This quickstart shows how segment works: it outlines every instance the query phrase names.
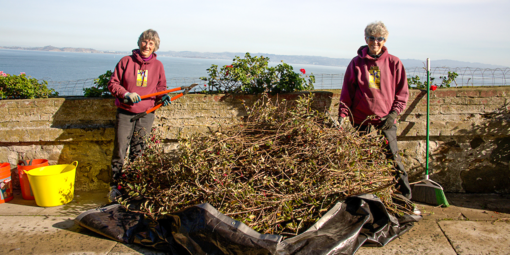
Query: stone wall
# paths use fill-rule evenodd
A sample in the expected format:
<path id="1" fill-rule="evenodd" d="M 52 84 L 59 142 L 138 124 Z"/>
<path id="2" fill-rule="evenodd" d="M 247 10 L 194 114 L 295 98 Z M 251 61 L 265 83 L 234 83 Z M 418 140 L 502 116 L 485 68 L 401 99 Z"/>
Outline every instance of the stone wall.
<path id="1" fill-rule="evenodd" d="M 487 192 L 510 193 L 510 154 L 509 113 L 510 87 L 486 88 L 440 89 L 431 93 L 430 122 L 430 138 L 431 156 L 430 160 L 431 178 L 442 184 L 445 190 L 453 192 Z M 48 159 L 50 164 L 68 164 L 74 161 L 79 161 L 76 178 L 76 190 L 90 190 L 107 189 L 110 172 L 110 163 L 113 146 L 115 111 L 114 99 L 57 98 L 53 99 L 18 100 L 0 100 L 0 112 L 3 117 L 0 121 L 0 162 L 9 162 L 13 167 L 12 172 L 16 173 L 16 163 L 23 158 L 30 159 L 41 158 Z M 243 107 L 243 101 L 249 104 L 257 99 L 252 96 L 227 97 L 222 95 L 209 95 L 191 94 L 176 100 L 171 106 L 158 109 L 155 124 L 165 130 L 169 151 L 176 148 L 176 141 L 178 133 L 205 132 L 219 124 L 224 125 L 235 123 L 246 114 Z M 426 92 L 412 89 L 407 108 L 399 120 L 399 145 L 406 166 L 413 180 L 422 179 L 425 163 L 426 115 Z M 321 109 L 330 109 L 334 117 L 338 115 L 339 90 L 314 92 L 317 107 Z M 303 93 L 279 95 L 279 98 L 293 99 Z M 13 174 L 15 185 L 17 180 Z"/>

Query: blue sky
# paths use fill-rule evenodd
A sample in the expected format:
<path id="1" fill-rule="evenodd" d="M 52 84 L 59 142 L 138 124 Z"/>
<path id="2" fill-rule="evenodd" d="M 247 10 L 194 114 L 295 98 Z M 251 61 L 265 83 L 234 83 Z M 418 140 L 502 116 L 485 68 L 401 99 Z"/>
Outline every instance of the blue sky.
<path id="1" fill-rule="evenodd" d="M 421 1 L 403 0 L 357 1 L 324 0 L 308 1 L 295 0 L 223 1 L 184 0 L 122 1 L 17 0 L 13 1 L 2 1 L 0 20 L 0 46 L 15 46 L 34 47 L 50 45 L 58 47 L 82 47 L 100 50 L 127 51 L 137 47 L 136 42 L 141 32 L 149 28 L 157 30 L 161 38 L 160 50 L 215 52 L 242 52 L 290 55 L 313 55 L 338 58 L 352 58 L 359 46 L 364 45 L 363 30 L 367 24 L 379 20 L 385 22 L 390 34 L 386 44 L 390 53 L 402 59 L 440 59 L 447 59 L 510 66 L 510 32 L 506 29 L 510 23 L 510 0 L 425 0 Z"/>

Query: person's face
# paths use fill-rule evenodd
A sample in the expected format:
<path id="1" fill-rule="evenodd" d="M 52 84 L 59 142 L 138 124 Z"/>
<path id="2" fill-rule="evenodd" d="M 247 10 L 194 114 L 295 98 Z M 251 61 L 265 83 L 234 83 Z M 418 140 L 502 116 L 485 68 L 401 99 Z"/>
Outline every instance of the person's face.
<path id="1" fill-rule="evenodd" d="M 380 54 L 384 45 L 386 41 L 386 39 L 379 34 L 375 34 L 377 35 L 365 37 L 365 40 L 369 48 L 370 54 L 376 54 L 374 55 Z"/>
<path id="2" fill-rule="evenodd" d="M 140 52 L 143 57 L 146 58 L 150 57 L 154 51 L 155 45 L 154 41 L 147 39 L 142 41 L 141 40 L 139 47 Z"/>

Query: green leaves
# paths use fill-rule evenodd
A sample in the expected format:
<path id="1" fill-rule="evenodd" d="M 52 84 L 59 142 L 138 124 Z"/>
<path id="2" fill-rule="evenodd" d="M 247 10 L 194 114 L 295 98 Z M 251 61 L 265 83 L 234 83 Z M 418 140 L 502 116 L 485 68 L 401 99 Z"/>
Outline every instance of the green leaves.
<path id="1" fill-rule="evenodd" d="M 448 71 L 448 75 L 446 76 L 440 76 L 441 81 L 440 87 L 445 87 L 450 88 L 452 82 L 456 84 L 455 80 L 458 76 L 457 72 L 452 72 Z M 419 89 L 426 89 L 427 83 L 426 81 L 420 81 L 420 77 L 417 75 L 415 77 L 407 78 L 408 83 L 408 87 L 411 89 L 414 85 L 414 88 Z M 433 84 L 435 79 L 434 77 L 430 77 L 430 84 Z"/>
<path id="2" fill-rule="evenodd" d="M 448 76 L 440 76 L 441 81 L 442 79 L 441 87 L 445 87 L 450 88 L 452 82 L 454 82 L 456 84 L 455 80 L 458 76 L 459 75 L 455 72 L 452 72 L 448 71 Z"/>
<path id="3" fill-rule="evenodd" d="M 112 71 L 108 70 L 107 72 L 101 75 L 96 79 L 94 81 L 95 86 L 89 88 L 85 88 L 83 89 L 85 98 L 86 97 L 99 97 L 108 98 L 113 96 L 111 94 L 107 87 L 110 79 L 112 75 Z"/>
<path id="4" fill-rule="evenodd" d="M 261 56 L 256 56 L 252 57 L 249 53 L 246 53 L 244 59 L 236 56 L 231 65 L 224 65 L 219 71 L 217 65 L 213 65 L 208 69 L 209 77 L 201 77 L 201 79 L 208 82 L 208 91 L 203 91 L 207 93 L 235 93 L 258 94 L 265 92 L 274 93 L 287 93 L 296 91 L 313 90 L 313 84 L 315 81 L 313 74 L 305 77 L 300 74 L 293 71 L 293 67 L 283 62 L 275 67 L 269 67 L 269 58 Z"/>
<path id="5" fill-rule="evenodd" d="M 47 88 L 48 82 L 43 80 L 41 82 L 34 78 L 28 77 L 23 72 L 19 75 L 15 75 L 5 74 L 0 76 L 0 99 L 26 99 L 43 98 L 54 97 L 58 96 L 58 92 L 53 89 Z"/>

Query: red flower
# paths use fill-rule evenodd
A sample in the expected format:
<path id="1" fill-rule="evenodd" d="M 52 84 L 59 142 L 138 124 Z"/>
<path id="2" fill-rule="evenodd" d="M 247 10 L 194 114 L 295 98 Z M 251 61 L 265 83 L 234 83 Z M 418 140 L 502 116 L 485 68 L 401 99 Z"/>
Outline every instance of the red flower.
<path id="1" fill-rule="evenodd" d="M 430 90 L 434 91 L 438 88 L 437 87 L 436 85 L 432 85 L 430 88 Z"/>
<path id="2" fill-rule="evenodd" d="M 222 175 L 226 177 L 228 175 L 226 173 Z"/>
<path id="3" fill-rule="evenodd" d="M 228 69 L 225 75 L 226 76 L 230 75 L 229 74 L 229 72 Z"/>
<path id="4" fill-rule="evenodd" d="M 226 68 L 233 68 L 233 65 L 226 65 Z"/>
<path id="5" fill-rule="evenodd" d="M 302 69 L 299 70 L 304 74 L 306 73 L 305 69 L 302 68 Z"/>
<path id="6" fill-rule="evenodd" d="M 204 84 L 204 88 L 205 87 L 208 85 Z"/>
<path id="7" fill-rule="evenodd" d="M 122 188 L 121 184 L 120 186 L 119 184 L 117 187 L 118 190 L 121 190 Z"/>

